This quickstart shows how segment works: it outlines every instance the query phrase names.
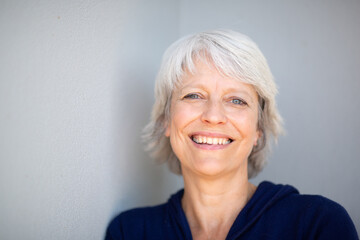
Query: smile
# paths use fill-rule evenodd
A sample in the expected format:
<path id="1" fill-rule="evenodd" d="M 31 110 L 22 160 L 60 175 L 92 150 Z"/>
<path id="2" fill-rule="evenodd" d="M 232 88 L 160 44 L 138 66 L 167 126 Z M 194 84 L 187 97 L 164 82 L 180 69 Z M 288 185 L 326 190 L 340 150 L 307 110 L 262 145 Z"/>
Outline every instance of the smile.
<path id="1" fill-rule="evenodd" d="M 229 138 L 224 138 L 214 137 L 198 135 L 192 135 L 191 137 L 192 141 L 193 141 L 198 144 L 216 145 L 225 145 L 230 144 L 233 140 Z"/>

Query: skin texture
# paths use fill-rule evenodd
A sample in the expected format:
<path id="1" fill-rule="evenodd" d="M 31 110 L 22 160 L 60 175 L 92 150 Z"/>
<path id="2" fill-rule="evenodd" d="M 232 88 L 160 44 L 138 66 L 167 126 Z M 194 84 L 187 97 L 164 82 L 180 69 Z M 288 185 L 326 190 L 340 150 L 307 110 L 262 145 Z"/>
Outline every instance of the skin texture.
<path id="1" fill-rule="evenodd" d="M 187 73 L 182 82 L 173 92 L 171 103 L 170 116 L 165 135 L 170 138 L 171 145 L 181 164 L 185 191 L 182 201 L 182 205 L 190 226 L 194 239 L 224 239 L 236 217 L 255 192 L 256 187 L 248 182 L 247 167 L 247 159 L 258 139 L 261 133 L 257 130 L 258 110 L 258 96 L 254 88 L 250 85 L 220 74 L 213 65 L 197 61 L 195 74 Z M 229 144 L 223 145 L 215 145 L 195 144 L 191 137 L 195 135 L 229 138 L 233 141 Z"/>

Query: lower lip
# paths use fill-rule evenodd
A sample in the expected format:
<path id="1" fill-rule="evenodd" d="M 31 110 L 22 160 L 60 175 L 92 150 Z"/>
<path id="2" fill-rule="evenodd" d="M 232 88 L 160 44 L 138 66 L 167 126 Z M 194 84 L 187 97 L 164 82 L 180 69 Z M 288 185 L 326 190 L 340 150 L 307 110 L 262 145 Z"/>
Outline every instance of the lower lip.
<path id="1" fill-rule="evenodd" d="M 191 139 L 190 138 L 191 142 L 195 145 L 195 147 L 206 150 L 220 150 L 225 148 L 229 146 L 232 143 L 222 145 L 218 144 L 199 144 L 195 142 Z"/>

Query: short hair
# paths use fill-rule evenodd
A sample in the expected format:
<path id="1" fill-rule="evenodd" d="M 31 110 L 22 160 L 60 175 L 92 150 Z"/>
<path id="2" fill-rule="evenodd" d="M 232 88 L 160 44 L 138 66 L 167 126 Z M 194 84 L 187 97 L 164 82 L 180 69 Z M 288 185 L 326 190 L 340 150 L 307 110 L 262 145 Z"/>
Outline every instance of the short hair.
<path id="1" fill-rule="evenodd" d="M 257 93 L 259 98 L 259 106 L 258 129 L 261 135 L 256 146 L 254 146 L 248 158 L 248 177 L 251 178 L 256 176 L 263 168 L 266 162 L 266 156 L 271 147 L 271 140 L 277 140 L 279 134 L 282 133 L 282 119 L 278 112 L 275 100 L 277 89 L 272 74 L 265 58 L 255 43 L 247 36 L 231 30 L 214 30 L 210 31 L 202 32 L 184 37 L 174 43 L 165 51 L 160 69 L 156 79 L 155 88 L 155 102 L 153 106 L 150 123 L 144 128 L 143 140 L 146 142 L 146 148 L 157 161 L 162 162 L 167 162 L 171 171 L 177 174 L 181 174 L 181 167 L 178 159 L 172 150 L 169 138 L 165 136 L 166 126 L 170 119 L 170 108 L 172 93 L 175 87 L 180 83 L 187 71 L 191 73 L 195 72 L 195 61 L 198 60 L 210 63 L 221 73 L 235 79 L 253 86 Z"/>

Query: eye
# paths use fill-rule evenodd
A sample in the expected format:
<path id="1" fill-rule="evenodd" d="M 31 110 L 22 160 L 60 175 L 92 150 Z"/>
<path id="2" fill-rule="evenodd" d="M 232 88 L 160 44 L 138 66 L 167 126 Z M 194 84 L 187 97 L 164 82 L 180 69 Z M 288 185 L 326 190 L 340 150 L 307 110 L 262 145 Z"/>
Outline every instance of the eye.
<path id="1" fill-rule="evenodd" d="M 235 98 L 236 99 L 232 99 L 231 102 L 237 105 L 247 105 L 247 103 L 241 99 Z"/>
<path id="2" fill-rule="evenodd" d="M 200 98 L 199 94 L 193 93 L 189 93 L 191 94 L 186 94 L 188 95 L 184 96 L 184 99 L 200 99 Z"/>

